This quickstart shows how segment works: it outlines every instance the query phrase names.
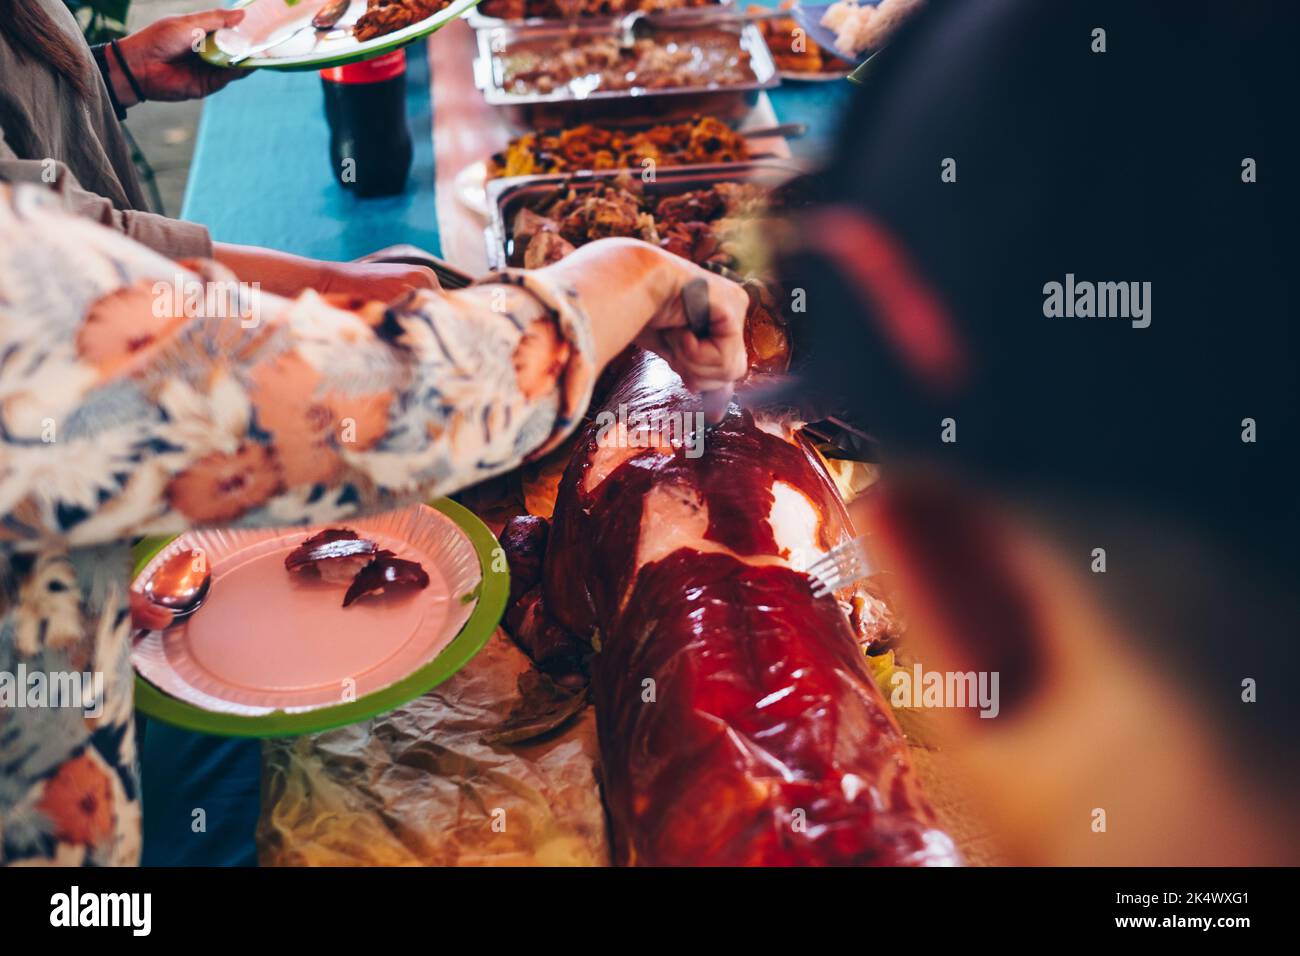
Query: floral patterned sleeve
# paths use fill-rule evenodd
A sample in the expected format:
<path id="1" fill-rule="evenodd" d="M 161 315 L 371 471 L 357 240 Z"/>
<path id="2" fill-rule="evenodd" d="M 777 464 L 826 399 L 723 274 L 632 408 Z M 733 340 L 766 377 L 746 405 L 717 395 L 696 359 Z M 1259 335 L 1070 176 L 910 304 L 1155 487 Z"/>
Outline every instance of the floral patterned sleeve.
<path id="1" fill-rule="evenodd" d="M 594 378 L 589 324 L 573 292 L 541 273 L 510 273 L 465 291 L 418 293 L 394 304 L 330 302 L 308 290 L 292 301 L 258 293 L 212 262 L 177 265 L 109 232 L 64 215 L 35 192 L 17 191 L 0 202 L 0 538 L 17 545 L 57 539 L 73 547 L 208 524 L 284 524 L 319 522 L 450 492 L 510 468 L 562 438 L 584 411 Z"/>

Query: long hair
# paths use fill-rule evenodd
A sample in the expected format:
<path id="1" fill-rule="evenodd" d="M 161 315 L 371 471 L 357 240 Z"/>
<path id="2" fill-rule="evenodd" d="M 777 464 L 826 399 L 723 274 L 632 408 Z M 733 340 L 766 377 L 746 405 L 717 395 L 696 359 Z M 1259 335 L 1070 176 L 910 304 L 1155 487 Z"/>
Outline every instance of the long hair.
<path id="1" fill-rule="evenodd" d="M 37 61 L 44 63 L 70 83 L 82 97 L 89 95 L 93 86 L 86 67 L 86 59 L 77 41 L 56 23 L 36 0 L 0 0 L 0 32 L 16 50 Z"/>

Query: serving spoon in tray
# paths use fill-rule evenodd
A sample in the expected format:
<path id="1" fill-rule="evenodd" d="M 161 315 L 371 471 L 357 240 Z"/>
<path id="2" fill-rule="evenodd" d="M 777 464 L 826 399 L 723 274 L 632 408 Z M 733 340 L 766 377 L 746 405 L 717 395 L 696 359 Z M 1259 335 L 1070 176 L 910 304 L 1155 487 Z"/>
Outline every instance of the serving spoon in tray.
<path id="1" fill-rule="evenodd" d="M 748 23 L 790 17 L 790 10 L 772 10 L 755 13 L 742 13 L 730 12 L 716 13 L 695 7 L 691 12 L 696 13 L 697 17 L 681 16 L 672 21 L 671 26 L 718 25 L 732 23 Z M 620 38 L 620 50 L 631 51 L 637 40 L 650 37 L 659 27 L 646 10 L 634 10 L 621 18 L 618 22 Z"/>

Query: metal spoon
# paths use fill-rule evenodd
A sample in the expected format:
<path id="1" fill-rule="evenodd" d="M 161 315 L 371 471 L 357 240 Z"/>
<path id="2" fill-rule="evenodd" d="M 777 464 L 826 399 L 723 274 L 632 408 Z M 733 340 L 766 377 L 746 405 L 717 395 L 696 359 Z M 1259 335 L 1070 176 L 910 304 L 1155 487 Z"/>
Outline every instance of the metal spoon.
<path id="1" fill-rule="evenodd" d="M 308 23 L 301 26 L 284 36 L 271 42 L 253 47 L 241 55 L 230 60 L 228 66 L 234 66 L 254 56 L 260 55 L 289 41 L 309 29 L 313 29 L 318 33 L 327 31 L 333 28 L 348 10 L 352 0 L 333 0 L 318 10 Z"/>
<path id="2" fill-rule="evenodd" d="M 181 549 L 161 563 L 140 590 L 148 600 L 162 608 L 172 611 L 174 621 L 189 616 L 202 605 L 211 587 L 211 571 L 205 556 L 202 551 Z"/>
<path id="3" fill-rule="evenodd" d="M 311 24 L 314 29 L 322 31 L 332 28 L 348 10 L 351 0 L 334 0 L 334 2 L 328 3 L 313 16 Z"/>

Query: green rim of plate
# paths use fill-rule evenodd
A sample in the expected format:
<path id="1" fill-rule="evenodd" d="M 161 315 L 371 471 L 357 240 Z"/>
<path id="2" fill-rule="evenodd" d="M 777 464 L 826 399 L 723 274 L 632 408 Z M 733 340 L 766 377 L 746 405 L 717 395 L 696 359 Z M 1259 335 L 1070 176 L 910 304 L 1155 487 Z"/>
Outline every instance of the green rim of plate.
<path id="1" fill-rule="evenodd" d="M 191 731 L 230 737 L 269 737 L 292 736 L 318 732 L 352 724 L 389 711 L 417 697 L 451 677 L 481 650 L 497 627 L 504 611 L 509 589 L 509 570 L 493 570 L 493 553 L 499 544 L 486 525 L 472 512 L 452 500 L 444 498 L 429 502 L 429 506 L 447 516 L 468 536 L 479 558 L 482 574 L 476 607 L 458 634 L 432 661 L 395 683 L 350 702 L 293 714 L 280 711 L 258 716 L 251 716 L 211 712 L 166 694 L 135 673 L 135 708 L 146 716 Z M 146 538 L 133 547 L 135 562 L 133 578 L 142 571 L 147 562 L 178 536 Z"/>
<path id="2" fill-rule="evenodd" d="M 217 48 L 210 33 L 205 39 L 197 55 L 212 66 L 242 70 L 263 69 L 284 72 L 305 72 L 346 65 L 367 60 L 407 45 L 428 36 L 462 16 L 467 11 L 477 6 L 481 0 L 455 0 L 452 4 L 432 17 L 434 22 L 413 35 L 394 40 L 379 37 L 374 39 L 377 45 L 352 53 L 318 57 L 289 64 L 264 63 L 257 57 L 232 65 L 228 56 Z M 229 6 L 236 9 L 248 6 L 256 0 L 237 0 Z"/>

